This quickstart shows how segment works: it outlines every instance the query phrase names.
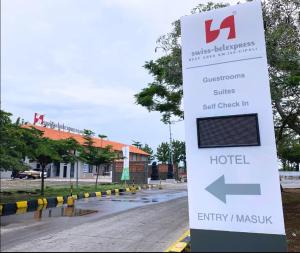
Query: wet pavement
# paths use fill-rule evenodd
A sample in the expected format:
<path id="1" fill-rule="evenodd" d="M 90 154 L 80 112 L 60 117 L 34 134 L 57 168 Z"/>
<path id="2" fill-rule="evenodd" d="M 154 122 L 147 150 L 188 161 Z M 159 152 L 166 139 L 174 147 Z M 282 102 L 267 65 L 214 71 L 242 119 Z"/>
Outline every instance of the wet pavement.
<path id="1" fill-rule="evenodd" d="M 117 214 L 126 212 L 140 207 L 144 207 L 186 197 L 188 192 L 185 189 L 181 190 L 162 190 L 150 189 L 148 190 L 141 190 L 135 194 L 127 193 L 118 195 L 114 195 L 106 197 L 80 199 L 75 202 L 75 207 L 69 208 L 64 205 L 59 207 L 39 210 L 34 212 L 29 212 L 1 217 L 1 250 L 7 250 L 14 245 L 16 240 L 20 243 L 37 238 L 37 237 L 52 234 L 63 230 L 72 228 L 83 224 L 87 224 L 113 217 Z"/>
<path id="2" fill-rule="evenodd" d="M 1 228 L 12 224 L 28 223 L 29 222 L 33 223 L 34 222 L 39 222 L 43 220 L 51 219 L 59 217 L 72 217 L 88 215 L 93 214 L 98 212 L 94 210 L 88 210 L 80 209 L 73 207 L 60 206 L 58 207 L 46 209 L 42 209 L 32 212 L 26 212 L 22 214 L 20 214 L 5 216 L 1 217 Z"/>
<path id="3" fill-rule="evenodd" d="M 28 212 L 20 210 L 19 214 L 4 216 L 0 217 L 1 223 L 0 222 L 1 227 L 7 226 L 12 224 L 16 224 L 32 222 L 39 222 L 43 220 L 45 221 L 51 219 L 65 217 L 72 217 L 90 215 L 98 213 L 102 216 L 104 215 L 116 213 L 125 211 L 129 209 L 151 204 L 159 203 L 182 197 L 187 196 L 187 192 L 177 191 L 169 193 L 159 190 L 144 190 L 135 194 L 127 193 L 122 193 L 118 195 L 113 195 L 105 197 L 96 197 L 77 200 L 75 203 L 75 207 L 68 207 L 64 205 L 53 208 L 39 210 L 32 212 Z"/>

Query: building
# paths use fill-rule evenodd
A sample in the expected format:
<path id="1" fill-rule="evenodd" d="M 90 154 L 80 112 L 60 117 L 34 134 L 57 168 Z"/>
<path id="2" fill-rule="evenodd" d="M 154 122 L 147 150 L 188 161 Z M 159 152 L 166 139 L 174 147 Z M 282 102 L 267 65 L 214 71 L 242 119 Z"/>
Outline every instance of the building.
<path id="1" fill-rule="evenodd" d="M 130 163 L 135 162 L 143 163 L 147 164 L 148 160 L 149 154 L 138 148 L 134 146 L 112 141 L 101 139 L 97 137 L 93 137 L 94 146 L 100 148 L 108 146 L 106 145 L 111 145 L 113 149 L 118 155 L 119 159 L 114 164 L 106 165 L 101 165 L 99 176 L 108 179 L 112 179 L 112 172 L 114 167 L 116 163 L 121 164 L 123 155 L 122 152 L 122 147 L 129 146 L 130 157 L 129 158 Z M 75 163 L 64 164 L 66 163 L 53 163 L 48 165 L 46 169 L 48 177 L 52 178 L 56 178 L 67 179 L 77 178 L 77 172 L 79 179 L 92 179 L 96 177 L 96 167 L 87 164 L 81 161 Z M 74 139 L 79 143 L 83 145 L 85 140 L 84 141 L 83 135 L 78 134 L 35 125 L 34 127 L 39 130 L 43 132 L 43 136 L 54 140 L 58 140 L 70 138 Z M 32 161 L 26 158 L 26 162 L 34 169 L 40 169 L 40 164 L 35 161 Z"/>

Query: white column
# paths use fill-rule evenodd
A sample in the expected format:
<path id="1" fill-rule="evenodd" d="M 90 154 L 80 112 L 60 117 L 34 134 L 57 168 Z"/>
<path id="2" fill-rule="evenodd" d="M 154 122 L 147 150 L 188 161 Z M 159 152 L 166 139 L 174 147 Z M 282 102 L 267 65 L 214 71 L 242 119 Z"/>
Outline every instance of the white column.
<path id="1" fill-rule="evenodd" d="M 79 179 L 83 178 L 83 162 L 79 161 L 78 162 L 78 177 Z M 77 168 L 77 164 L 75 164 L 75 177 L 76 179 Z"/>
<path id="2" fill-rule="evenodd" d="M 77 168 L 78 170 L 78 180 L 80 177 L 80 161 L 76 162 L 74 164 L 74 178 L 76 182 L 77 174 Z"/>
<path id="3" fill-rule="evenodd" d="M 60 171 L 59 176 L 59 178 L 63 178 L 64 166 L 64 164 L 63 163 L 59 163 L 60 168 L 59 173 Z"/>

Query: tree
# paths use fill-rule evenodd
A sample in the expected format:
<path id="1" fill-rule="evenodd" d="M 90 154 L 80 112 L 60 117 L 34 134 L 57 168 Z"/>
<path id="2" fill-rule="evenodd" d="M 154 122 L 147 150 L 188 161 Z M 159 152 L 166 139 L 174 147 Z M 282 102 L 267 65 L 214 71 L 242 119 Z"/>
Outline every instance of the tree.
<path id="1" fill-rule="evenodd" d="M 98 148 L 94 146 L 94 142 L 92 137 L 94 134 L 92 131 L 88 130 L 84 130 L 84 137 L 83 137 L 85 141 L 84 144 L 84 148 L 80 156 L 82 160 L 83 160 L 92 166 L 96 166 L 96 171 L 97 177 L 96 175 L 95 189 L 97 189 L 98 180 L 100 167 L 102 164 L 106 164 L 111 163 L 115 158 L 116 160 L 116 153 L 112 150 L 112 146 L 109 145 L 103 148 Z"/>
<path id="2" fill-rule="evenodd" d="M 178 179 L 178 166 L 180 162 L 183 162 L 184 164 L 184 168 L 186 168 L 186 159 L 185 142 L 183 141 L 175 140 L 173 141 L 172 142 L 172 152 L 173 162 L 176 166 L 177 170 L 176 176 Z"/>
<path id="3" fill-rule="evenodd" d="M 19 126 L 19 119 L 16 123 L 12 123 L 10 118 L 13 114 L 0 110 L 0 166 L 0 170 L 20 171 L 29 167 L 24 164 L 24 159 L 25 147 L 24 143 L 21 138 L 23 133 L 22 129 Z"/>
<path id="4" fill-rule="evenodd" d="M 169 151 L 170 153 L 169 143 L 165 142 L 162 142 L 157 148 L 156 157 L 158 161 L 163 163 L 164 164 L 168 163 L 169 159 Z"/>
<path id="5" fill-rule="evenodd" d="M 117 155 L 113 150 L 111 145 L 107 145 L 106 147 L 100 149 L 98 148 L 96 153 L 96 157 L 95 158 L 94 163 L 96 167 L 97 176 L 96 179 L 95 190 L 97 190 L 98 179 L 99 175 L 100 167 L 102 165 L 109 164 L 114 161 L 113 160 L 117 158 Z"/>
<path id="6" fill-rule="evenodd" d="M 58 140 L 56 146 L 58 153 L 61 158 L 62 161 L 67 164 L 68 163 L 74 164 L 76 163 L 76 184 L 77 190 L 79 186 L 78 183 L 78 167 L 79 155 L 82 151 L 83 149 L 81 145 L 73 138 L 67 138 L 69 139 Z"/>
<path id="7" fill-rule="evenodd" d="M 299 87 L 300 75 L 300 57 L 299 12 L 300 2 L 296 0 L 271 0 L 263 2 L 263 12 L 267 50 L 271 90 L 275 120 L 275 127 L 279 129 L 277 137 L 281 139 L 281 133 L 283 129 L 288 128 L 300 135 L 300 91 Z M 161 113 L 163 122 L 167 124 L 172 116 L 183 118 L 182 103 L 182 72 L 180 39 L 181 35 L 180 26 L 180 21 L 178 20 L 173 23 L 173 27 L 171 32 L 160 37 L 157 42 L 157 49 L 162 49 L 164 55 L 156 60 L 147 61 L 144 67 L 154 77 L 154 81 L 135 95 L 136 103 L 145 107 L 150 111 L 157 111 Z M 192 13 L 198 13 L 227 6 L 227 4 L 219 3 L 211 3 L 205 4 L 200 4 L 192 10 Z"/>
<path id="8" fill-rule="evenodd" d="M 94 165 L 94 158 L 96 155 L 96 149 L 94 146 L 93 136 L 94 134 L 95 133 L 90 130 L 84 129 L 84 136 L 83 134 L 84 142 L 84 146 L 83 150 L 80 155 L 80 159 L 92 166 Z"/>
<path id="9" fill-rule="evenodd" d="M 277 141 L 281 140 L 283 136 L 283 132 L 287 129 L 289 129 L 300 135 L 300 51 L 299 14 L 300 2 L 295 0 L 272 0 L 263 2 L 263 10 L 265 33 L 271 90 L 275 121 L 275 127 L 277 130 Z"/>
<path id="10" fill-rule="evenodd" d="M 176 167 L 177 168 L 175 177 L 178 178 L 178 166 L 180 162 L 183 162 L 186 166 L 186 157 L 185 146 L 185 142 L 177 140 L 173 140 L 172 142 L 171 149 L 172 161 L 173 163 Z M 164 164 L 169 163 L 170 157 L 170 144 L 166 142 L 163 142 L 158 146 L 156 156 L 158 161 L 162 162 Z"/>
<path id="11" fill-rule="evenodd" d="M 173 28 L 171 32 L 160 37 L 157 41 L 157 45 L 156 50 L 161 49 L 165 55 L 154 61 L 152 60 L 145 62 L 144 68 L 154 77 L 154 81 L 141 91 L 135 95 L 136 103 L 145 107 L 150 111 L 159 111 L 162 115 L 162 121 L 167 124 L 172 116 L 183 118 L 182 103 L 183 92 L 182 85 L 182 70 L 181 53 L 180 38 L 181 34 L 180 27 L 180 20 L 177 20 L 172 24 Z M 227 4 L 220 4 L 208 3 L 207 5 L 201 4 L 192 10 L 192 13 L 202 12 L 227 6 Z"/>
<path id="12" fill-rule="evenodd" d="M 131 145 L 135 146 L 140 149 L 149 154 L 151 155 L 148 158 L 148 160 L 149 162 L 154 160 L 155 158 L 155 156 L 153 154 L 153 149 L 147 144 L 142 144 L 141 142 L 137 141 L 133 141 L 133 144 Z"/>
<path id="13" fill-rule="evenodd" d="M 178 164 L 182 161 L 184 160 L 185 156 L 185 142 L 177 140 L 173 140 L 172 143 L 172 152 L 173 160 L 174 164 Z"/>
<path id="14" fill-rule="evenodd" d="M 150 162 L 154 160 L 155 158 L 155 157 L 153 153 L 153 149 L 147 144 L 143 144 L 145 145 L 142 145 L 140 149 L 149 154 L 150 156 L 148 158 L 148 162 Z"/>
<path id="15" fill-rule="evenodd" d="M 140 149 L 142 145 L 141 142 L 137 141 L 134 141 L 133 139 L 133 144 L 131 145 L 135 146 Z"/>
<path id="16" fill-rule="evenodd" d="M 292 170 L 299 171 L 300 157 L 300 144 L 296 143 L 294 143 L 290 146 L 282 146 L 279 154 L 283 162 L 283 169 L 286 170 Z M 288 163 L 289 165 L 286 164 Z"/>
<path id="17" fill-rule="evenodd" d="M 28 129 L 24 129 L 24 140 L 28 149 L 26 153 L 29 158 L 36 161 L 40 164 L 42 168 L 41 175 L 41 195 L 44 196 L 44 174 L 46 166 L 51 163 L 57 161 L 61 161 L 61 157 L 58 151 L 58 145 L 59 145 L 58 141 L 43 137 L 43 132 L 36 129 L 32 127 L 32 128 Z"/>
<path id="18" fill-rule="evenodd" d="M 27 169 L 30 167 L 24 164 L 25 157 L 27 157 L 37 161 L 41 164 L 42 170 L 41 176 L 42 180 L 41 185 L 41 191 L 42 197 L 44 194 L 44 171 L 46 166 L 56 160 L 60 159 L 59 155 L 56 150 L 55 141 L 43 137 L 43 133 L 35 128 L 26 128 L 22 127 L 19 117 L 16 122 L 13 124 L 10 119 L 11 114 L 1 110 L 0 115 L 1 133 L 1 144 L 0 153 L 1 169 L 10 170 L 22 170 Z"/>
<path id="19" fill-rule="evenodd" d="M 95 164 L 95 159 L 97 155 L 97 151 L 95 146 L 94 145 L 93 137 L 94 133 L 94 132 L 90 130 L 84 129 L 84 136 L 83 134 L 84 142 L 84 147 L 81 153 L 80 154 L 80 159 L 87 163 L 90 166 L 94 166 Z"/>
<path id="20" fill-rule="evenodd" d="M 296 136 L 296 135 L 292 133 L 288 133 L 288 135 L 284 135 L 282 139 L 277 143 L 277 150 L 278 156 L 281 160 L 283 165 L 283 170 L 294 170 L 299 171 L 300 157 L 300 138 Z"/>
<path id="21" fill-rule="evenodd" d="M 82 148 L 80 144 L 73 138 L 69 138 L 65 139 L 59 140 L 56 142 L 56 149 L 58 153 L 61 158 L 62 162 L 67 163 L 73 163 L 77 161 L 78 159 L 78 157 L 76 155 L 76 151 L 82 150 Z"/>

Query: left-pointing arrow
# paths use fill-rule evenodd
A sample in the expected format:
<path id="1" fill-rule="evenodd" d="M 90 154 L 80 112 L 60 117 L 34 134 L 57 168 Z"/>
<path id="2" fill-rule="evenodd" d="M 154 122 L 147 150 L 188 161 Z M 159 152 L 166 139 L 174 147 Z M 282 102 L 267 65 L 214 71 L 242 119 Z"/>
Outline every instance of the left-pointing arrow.
<path id="1" fill-rule="evenodd" d="M 261 189 L 260 184 L 226 184 L 224 175 L 223 175 L 211 184 L 205 189 L 207 191 L 223 202 L 226 203 L 226 196 L 229 195 L 261 195 Z"/>

